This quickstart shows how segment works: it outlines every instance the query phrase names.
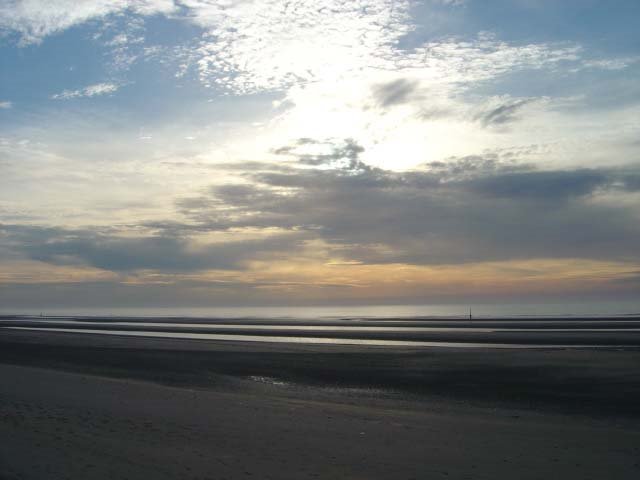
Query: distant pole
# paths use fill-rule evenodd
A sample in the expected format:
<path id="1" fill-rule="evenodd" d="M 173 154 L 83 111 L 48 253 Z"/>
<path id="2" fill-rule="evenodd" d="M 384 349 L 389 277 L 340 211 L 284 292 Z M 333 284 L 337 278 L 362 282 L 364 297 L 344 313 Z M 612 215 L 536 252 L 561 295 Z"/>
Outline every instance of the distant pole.
<path id="1" fill-rule="evenodd" d="M 469 319 L 471 323 L 472 321 L 472 311 L 470 306 L 469 311 Z"/>

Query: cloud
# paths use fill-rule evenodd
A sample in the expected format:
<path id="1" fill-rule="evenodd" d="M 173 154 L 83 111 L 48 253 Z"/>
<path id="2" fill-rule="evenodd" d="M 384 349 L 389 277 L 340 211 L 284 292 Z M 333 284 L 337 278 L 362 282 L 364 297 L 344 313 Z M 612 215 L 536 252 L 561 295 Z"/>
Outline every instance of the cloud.
<path id="1" fill-rule="evenodd" d="M 542 170 L 519 159 L 519 150 L 455 158 L 427 163 L 411 171 L 397 172 L 368 165 L 362 161 L 363 149 L 354 139 L 301 139 L 276 150 L 280 163 L 249 161 L 215 165 L 215 170 L 225 181 L 174 201 L 175 213 L 164 208 L 164 219 L 133 219 L 130 225 L 79 228 L 37 225 L 43 219 L 26 219 L 29 225 L 7 224 L 0 226 L 0 256 L 13 264 L 31 266 L 5 269 L 9 284 L 43 282 L 49 271 L 58 284 L 79 279 L 104 279 L 105 292 L 118 287 L 117 283 L 146 291 L 156 285 L 174 285 L 176 291 L 165 297 L 188 302 L 191 292 L 240 303 L 251 291 L 253 300 L 332 298 L 423 298 L 425 290 L 436 299 L 476 291 L 495 293 L 495 289 L 529 292 L 527 285 L 540 289 L 572 288 L 573 282 L 585 290 L 622 276 L 627 268 L 637 271 L 639 234 L 637 184 L 639 168 L 561 169 Z M 609 195 L 624 196 L 625 202 L 606 203 Z"/>
<path id="2" fill-rule="evenodd" d="M 419 82 L 415 80 L 411 80 L 404 78 L 400 78 L 387 83 L 373 86 L 373 95 L 379 105 L 385 107 L 406 103 L 410 100 L 412 95 L 416 90 L 419 84 Z"/>
<path id="3" fill-rule="evenodd" d="M 241 94 L 267 90 L 282 90 L 294 85 L 321 79 L 334 79 L 365 68 L 384 68 L 390 65 L 388 59 L 394 55 L 394 45 L 400 37 L 412 29 L 408 15 L 409 1 L 363 0 L 356 4 L 334 0 L 324 0 L 313 2 L 283 2 L 271 3 L 251 1 L 227 4 L 206 2 L 201 0 L 188 0 L 183 3 L 188 9 L 187 18 L 208 31 L 198 49 L 198 66 L 200 77 L 205 84 L 227 89 Z"/>
<path id="4" fill-rule="evenodd" d="M 112 83 L 98 83 L 76 90 L 65 90 L 57 94 L 51 96 L 52 99 L 61 100 L 65 100 L 79 98 L 88 98 L 97 96 L 106 95 L 116 92 L 120 87 L 120 85 Z"/>
<path id="5" fill-rule="evenodd" d="M 359 160 L 359 156 L 365 149 L 352 139 L 347 139 L 343 142 L 339 144 L 330 141 L 323 143 L 315 141 L 312 139 L 304 138 L 298 140 L 295 145 L 283 147 L 275 150 L 276 155 L 292 155 L 297 158 L 297 162 L 312 166 L 323 166 L 354 171 L 361 169 L 367 170 L 371 168 Z"/>
<path id="6" fill-rule="evenodd" d="M 625 189 L 632 192 L 636 192 L 640 191 L 640 175 L 636 172 L 630 172 L 623 175 L 621 179 L 621 182 Z"/>
<path id="7" fill-rule="evenodd" d="M 12 102 L 8 101 L 0 101 L 0 109 L 8 109 L 12 108 L 13 105 Z"/>
<path id="8" fill-rule="evenodd" d="M 301 167 L 293 167 L 288 171 L 245 172 L 247 184 L 212 188 L 211 195 L 192 200 L 184 214 L 205 229 L 276 228 L 303 231 L 325 242 L 345 260 L 369 263 L 404 263 L 421 265 L 542 258 L 582 258 L 612 260 L 639 259 L 637 245 L 640 240 L 640 231 L 635 213 L 637 206 L 614 206 L 599 202 L 600 196 L 612 192 L 623 194 L 628 189 L 622 181 L 630 172 L 614 169 L 542 170 L 495 156 L 479 156 L 426 165 L 423 169 L 407 172 L 394 172 L 360 165 L 357 155 L 348 162 L 336 165 L 335 158 L 344 158 L 344 144 L 338 144 L 333 155 L 327 152 L 311 161 L 301 154 Z M 300 146 L 296 144 L 285 150 L 289 154 Z"/>
<path id="9" fill-rule="evenodd" d="M 497 99 L 498 103 L 497 105 L 492 105 L 486 110 L 476 114 L 475 119 L 481 123 L 484 127 L 501 126 L 514 122 L 519 118 L 519 113 L 527 106 L 539 100 L 534 98 L 514 99 L 507 98 L 505 99 Z"/>
<path id="10" fill-rule="evenodd" d="M 468 0 L 434 0 L 435 3 L 440 3 L 444 5 L 455 6 L 461 6 L 466 4 Z"/>
<path id="11" fill-rule="evenodd" d="M 409 47 L 396 40 L 381 49 L 363 49 L 359 60 L 368 58 L 365 65 L 341 60 L 340 54 L 331 59 L 331 64 L 339 74 L 299 77 L 289 83 L 255 88 L 252 92 L 268 89 L 286 90 L 278 115 L 270 125 L 273 135 L 270 145 L 287 143 L 293 138 L 347 137 L 356 139 L 366 150 L 362 158 L 367 164 L 399 169 L 411 168 L 424 161 L 441 159 L 451 155 L 462 156 L 481 151 L 488 143 L 506 146 L 508 141 L 521 145 L 527 132 L 509 128 L 522 119 L 524 128 L 534 128 L 547 134 L 547 142 L 553 121 L 560 123 L 558 103 L 545 97 L 516 97 L 499 92 L 512 76 L 532 71 L 549 80 L 557 81 L 571 67 L 579 68 L 584 51 L 578 44 L 563 42 L 531 43 L 504 42 L 489 34 L 484 33 L 471 37 L 444 38 Z M 233 83 L 224 82 L 219 86 L 234 93 L 244 93 Z M 278 71 L 275 64 L 265 68 L 273 80 Z M 488 135 L 486 130 L 506 137 L 500 140 Z M 313 56 L 304 62 L 321 61 L 320 57 Z M 273 61 L 271 55 L 262 62 Z M 494 93 L 487 98 L 487 90 Z"/>
<path id="12" fill-rule="evenodd" d="M 55 265 L 87 265 L 100 269 L 116 272 L 123 272 L 141 270 L 156 270 L 166 272 L 197 271 L 212 269 L 222 269 L 233 270 L 242 268 L 242 263 L 250 259 L 264 258 L 269 252 L 287 250 L 291 251 L 303 239 L 298 235 L 272 235 L 264 238 L 208 243 L 194 243 L 193 237 L 177 236 L 166 230 L 162 234 L 132 237 L 124 235 L 117 230 L 101 229 L 74 229 L 55 227 L 8 225 L 0 225 L 1 243 L 5 251 L 11 253 L 15 257 L 24 256 L 29 259 Z"/>
<path id="13" fill-rule="evenodd" d="M 410 14 L 410 3 L 384 0 L 366 0 L 355 5 L 331 0 L 309 3 L 284 4 L 282 8 L 258 2 L 240 2 L 224 7 L 197 0 L 185 2 L 189 19 L 207 31 L 196 53 L 199 74 L 203 84 L 242 94 L 270 90 L 283 91 L 295 85 L 303 85 L 318 81 L 329 84 L 355 77 L 366 78 L 383 72 L 401 74 L 405 72 L 430 84 L 450 85 L 483 81 L 505 74 L 528 69 L 552 68 L 565 63 L 581 68 L 582 46 L 569 43 L 552 43 L 518 44 L 499 41 L 491 33 L 482 33 L 474 38 L 452 38 L 428 42 L 413 48 L 402 48 L 399 43 L 403 36 L 415 29 Z M 388 84 L 388 89 L 399 89 L 396 93 L 401 100 L 412 84 L 405 79 Z M 384 101 L 384 88 L 378 92 Z M 454 6 L 460 2 L 446 2 Z"/>
<path id="14" fill-rule="evenodd" d="M 614 71 L 618 70 L 622 70 L 627 68 L 632 65 L 640 62 L 640 57 L 621 57 L 619 58 L 591 59 L 583 61 L 583 67 L 586 68 L 608 70 Z"/>
<path id="15" fill-rule="evenodd" d="M 202 31 L 200 38 L 164 52 L 180 63 L 177 75 L 182 77 L 189 68 L 195 68 L 203 84 L 238 94 L 247 94 L 265 91 L 283 91 L 295 85 L 305 85 L 318 80 L 329 83 L 355 76 L 367 77 L 370 73 L 413 71 L 424 80 L 448 84 L 486 80 L 508 72 L 556 66 L 567 62 L 575 68 L 619 69 L 633 62 L 633 58 L 581 61 L 582 48 L 577 44 L 561 43 L 516 44 L 498 41 L 492 34 L 482 33 L 476 37 L 452 38 L 424 43 L 416 48 L 402 48 L 402 38 L 417 28 L 411 17 L 411 2 L 407 0 L 363 0 L 356 3 L 330 0 L 291 2 L 180 0 L 88 0 L 81 2 L 70 0 L 5 0 L 0 6 L 0 29 L 17 34 L 22 45 L 38 43 L 48 36 L 87 22 L 114 20 L 121 30 L 107 39 L 102 30 L 97 35 L 104 38 L 104 45 L 112 49 L 114 69 L 125 70 L 142 55 L 143 46 L 134 53 L 128 47 L 141 41 L 140 26 L 145 17 L 159 15 L 195 25 Z M 440 0 L 436 3 L 454 6 L 464 4 L 459 0 Z"/>
<path id="16" fill-rule="evenodd" d="M 602 171 L 586 169 L 578 169 L 569 171 L 534 171 L 502 174 L 498 176 L 490 176 L 472 181 L 470 186 L 477 192 L 487 196 L 515 199 L 523 199 L 527 198 L 534 199 L 539 202 L 565 200 L 594 194 L 596 189 L 608 186 L 612 181 L 612 175 Z"/>
<path id="17" fill-rule="evenodd" d="M 485 81 L 509 73 L 532 69 L 553 68 L 563 63 L 573 63 L 580 60 L 582 51 L 581 45 L 566 43 L 544 43 L 518 44 L 500 41 L 491 33 L 482 33 L 472 39 L 458 39 L 454 38 L 427 43 L 409 52 L 402 58 L 398 58 L 398 66 L 407 68 L 419 66 L 425 69 L 425 75 L 434 82 L 453 84 L 460 84 Z"/>
<path id="18" fill-rule="evenodd" d="M 71 0 L 3 0 L 0 4 L 0 30 L 15 32 L 19 37 L 21 45 L 35 44 L 39 43 L 46 37 L 63 31 L 69 28 L 86 22 L 90 20 L 103 18 L 109 15 L 128 11 L 139 15 L 168 14 L 174 11 L 176 7 L 172 0 L 85 0 L 81 1 Z"/>

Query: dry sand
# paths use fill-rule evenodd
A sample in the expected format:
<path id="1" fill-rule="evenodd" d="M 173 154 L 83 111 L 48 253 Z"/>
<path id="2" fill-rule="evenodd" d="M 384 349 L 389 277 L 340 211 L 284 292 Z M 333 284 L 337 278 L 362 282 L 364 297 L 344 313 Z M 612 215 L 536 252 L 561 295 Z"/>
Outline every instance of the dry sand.
<path id="1" fill-rule="evenodd" d="M 512 351 L 404 350 L 381 348 L 219 343 L 0 330 L 0 479 L 198 478 L 203 479 L 269 478 L 440 479 L 640 479 L 640 351 Z"/>

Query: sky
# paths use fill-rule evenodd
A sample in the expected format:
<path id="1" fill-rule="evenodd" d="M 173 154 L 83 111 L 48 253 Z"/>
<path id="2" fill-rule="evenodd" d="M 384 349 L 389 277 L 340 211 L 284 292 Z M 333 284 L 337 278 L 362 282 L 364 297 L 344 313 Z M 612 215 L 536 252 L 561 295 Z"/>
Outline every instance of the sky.
<path id="1" fill-rule="evenodd" d="M 396 304 L 634 299 L 640 294 L 640 47 L 639 1 L 555 0 L 285 0 L 0 0 L 0 304 L 6 307 L 176 306 Z"/>

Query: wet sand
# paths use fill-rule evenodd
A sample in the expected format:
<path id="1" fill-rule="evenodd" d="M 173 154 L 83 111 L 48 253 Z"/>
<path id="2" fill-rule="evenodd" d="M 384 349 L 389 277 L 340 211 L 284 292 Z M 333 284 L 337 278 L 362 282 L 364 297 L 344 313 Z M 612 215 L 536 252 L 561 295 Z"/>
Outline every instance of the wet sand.
<path id="1" fill-rule="evenodd" d="M 386 347 L 334 346 L 203 341 L 107 336 L 0 329 L 0 478 L 216 478 L 365 478 L 403 479 L 407 478 L 634 479 L 640 476 L 640 352 L 634 349 L 588 350 L 401 349 Z"/>

